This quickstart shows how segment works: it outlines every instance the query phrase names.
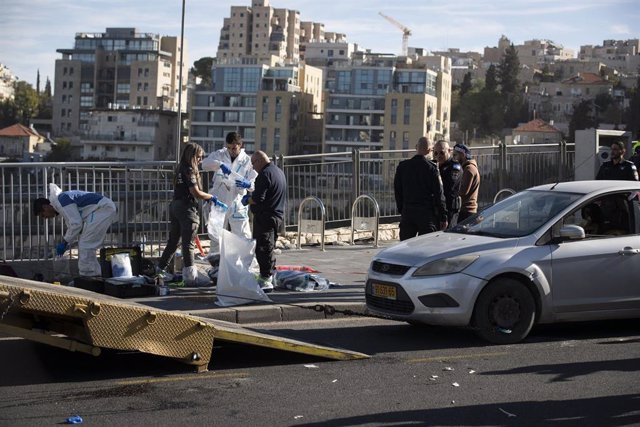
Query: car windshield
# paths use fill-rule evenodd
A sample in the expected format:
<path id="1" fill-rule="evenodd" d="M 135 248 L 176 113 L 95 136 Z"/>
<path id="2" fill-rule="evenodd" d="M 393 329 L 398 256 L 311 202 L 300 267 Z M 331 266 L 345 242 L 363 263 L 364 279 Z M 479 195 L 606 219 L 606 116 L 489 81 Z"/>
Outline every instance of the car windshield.
<path id="1" fill-rule="evenodd" d="M 452 228 L 451 232 L 470 234 L 484 235 L 505 238 L 526 236 L 532 233 L 582 196 L 578 194 L 548 191 L 540 191 L 528 190 L 516 194 L 503 200 L 498 203 L 483 210 Z"/>

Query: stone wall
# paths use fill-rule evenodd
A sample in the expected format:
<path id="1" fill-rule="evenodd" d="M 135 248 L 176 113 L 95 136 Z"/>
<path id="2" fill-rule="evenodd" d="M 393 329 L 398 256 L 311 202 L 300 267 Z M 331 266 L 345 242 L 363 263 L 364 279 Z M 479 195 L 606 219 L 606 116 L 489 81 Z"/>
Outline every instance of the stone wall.
<path id="1" fill-rule="evenodd" d="M 351 244 L 351 227 L 343 227 L 334 229 L 326 230 L 324 238 L 325 245 L 347 245 Z M 392 224 L 380 224 L 378 241 L 399 240 L 399 232 L 398 223 Z M 297 247 L 298 241 L 298 232 L 288 232 L 283 236 L 279 236 L 276 246 L 279 249 L 292 249 Z M 320 245 L 321 233 L 301 233 L 300 242 L 302 246 L 309 245 Z M 373 233 L 370 231 L 356 231 L 354 234 L 354 242 L 373 242 Z"/>

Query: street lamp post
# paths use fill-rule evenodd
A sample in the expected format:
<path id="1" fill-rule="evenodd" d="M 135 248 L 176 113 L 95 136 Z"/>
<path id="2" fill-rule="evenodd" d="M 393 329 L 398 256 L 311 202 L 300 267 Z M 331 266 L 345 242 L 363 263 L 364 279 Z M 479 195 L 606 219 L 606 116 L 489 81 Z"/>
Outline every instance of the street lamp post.
<path id="1" fill-rule="evenodd" d="M 182 0 L 181 34 L 180 39 L 179 71 L 178 105 L 177 124 L 176 153 L 176 164 L 179 164 L 180 160 L 181 140 L 182 120 L 181 116 L 182 98 L 183 76 L 183 57 L 184 35 L 185 6 L 186 0 Z"/>

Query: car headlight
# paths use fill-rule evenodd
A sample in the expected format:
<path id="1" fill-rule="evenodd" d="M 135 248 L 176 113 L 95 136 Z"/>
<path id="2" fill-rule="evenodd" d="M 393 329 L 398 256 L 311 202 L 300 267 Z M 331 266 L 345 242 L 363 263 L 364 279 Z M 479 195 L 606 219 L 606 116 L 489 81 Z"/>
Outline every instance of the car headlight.
<path id="1" fill-rule="evenodd" d="M 455 257 L 435 260 L 421 266 L 411 276 L 417 277 L 439 275 L 458 273 L 466 268 L 480 257 L 477 255 L 464 255 Z"/>

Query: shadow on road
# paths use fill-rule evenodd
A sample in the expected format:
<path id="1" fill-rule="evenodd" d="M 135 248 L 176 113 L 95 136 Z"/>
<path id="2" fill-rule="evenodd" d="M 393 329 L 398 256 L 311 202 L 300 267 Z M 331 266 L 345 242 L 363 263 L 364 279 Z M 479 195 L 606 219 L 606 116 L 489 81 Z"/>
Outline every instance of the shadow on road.
<path id="1" fill-rule="evenodd" d="M 449 408 L 386 412 L 328 420 L 317 423 L 302 423 L 297 426 L 330 426 L 389 425 L 456 426 L 460 425 L 481 426 L 519 426 L 528 425 L 533 426 L 550 424 L 560 426 L 618 426 L 637 425 L 640 421 L 640 414 L 637 410 L 640 404 L 640 394 L 628 394 L 609 397 L 547 401 L 525 401 L 510 403 L 459 406 L 453 405 Z"/>

